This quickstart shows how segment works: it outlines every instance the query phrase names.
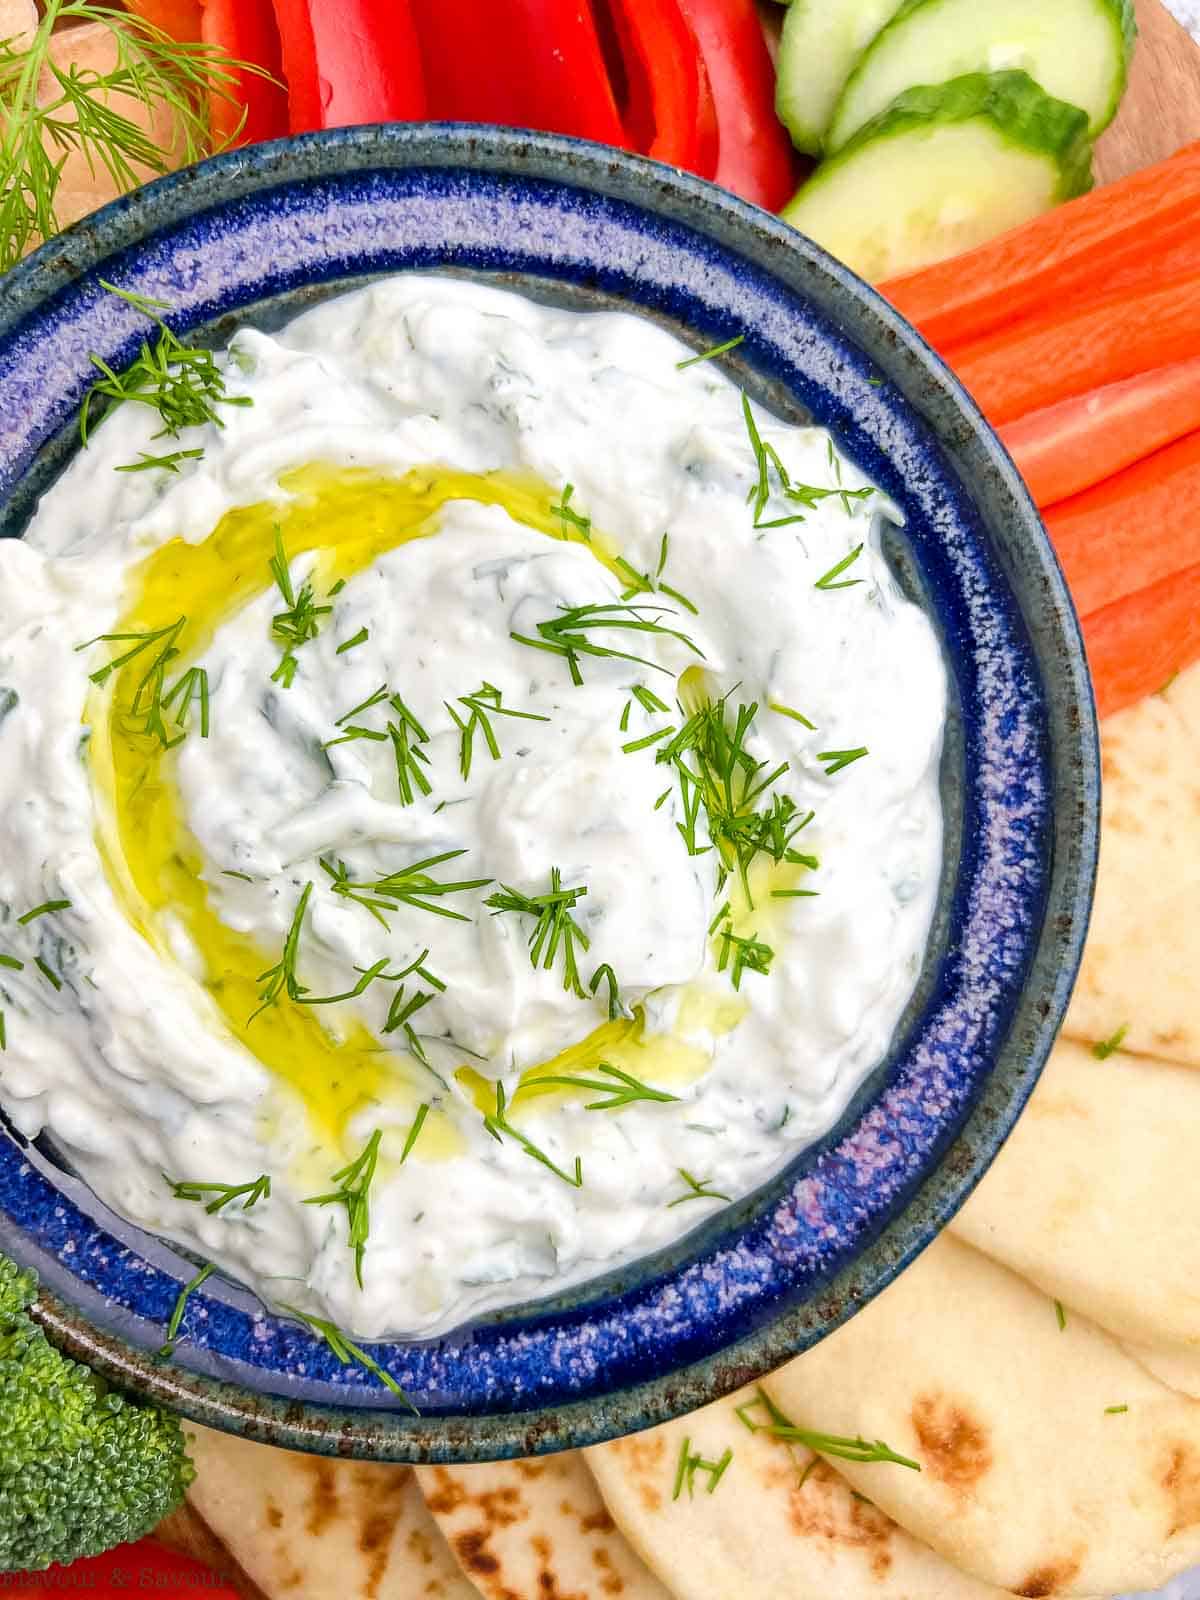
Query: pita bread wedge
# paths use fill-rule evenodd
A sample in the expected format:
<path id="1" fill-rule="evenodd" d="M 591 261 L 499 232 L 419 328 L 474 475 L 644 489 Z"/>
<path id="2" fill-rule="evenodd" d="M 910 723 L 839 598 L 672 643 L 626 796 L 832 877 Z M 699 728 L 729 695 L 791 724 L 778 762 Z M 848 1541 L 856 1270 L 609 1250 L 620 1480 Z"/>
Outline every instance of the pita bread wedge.
<path id="1" fill-rule="evenodd" d="M 37 11 L 35 0 L 0 0 L 0 41 L 13 40 L 19 45 L 25 42 L 35 29 L 37 22 Z"/>
<path id="2" fill-rule="evenodd" d="M 766 1379 L 764 1386 L 781 1410 L 802 1426 L 885 1443 L 922 1464 L 920 1473 L 885 1463 L 836 1463 L 852 1485 L 948 1561 L 999 1587 L 1024 1596 L 1104 1594 L 1155 1588 L 1200 1559 L 1200 1405 L 1162 1385 L 1103 1332 L 1073 1311 L 1060 1332 L 1052 1301 L 1010 1271 L 944 1234 L 876 1300 L 825 1341 Z"/>
<path id="3" fill-rule="evenodd" d="M 1161 1382 L 1187 1396 L 1200 1401 L 1200 1352 L 1175 1346 L 1134 1343 L 1121 1340 L 1122 1348 Z"/>
<path id="4" fill-rule="evenodd" d="M 753 1387 L 685 1418 L 584 1452 L 609 1508 L 634 1547 L 680 1600 L 907 1600 L 998 1600 L 1000 1591 L 958 1571 L 900 1529 L 883 1511 L 855 1495 L 837 1471 L 803 1447 L 785 1444 L 761 1428 L 751 1433 L 738 1418 L 738 1406 L 751 1418 L 766 1416 Z M 707 1491 L 712 1475 L 701 1469 L 693 1475 L 691 1495 L 683 1485 L 677 1498 L 673 1493 L 684 1446 L 708 1462 L 718 1464 L 727 1450 L 733 1453 L 712 1494 Z"/>
<path id="5" fill-rule="evenodd" d="M 1103 723 L 1102 734 L 1104 796 L 1099 875 L 1089 938 L 1064 1033 L 1087 1043 L 1107 1040 L 1123 1028 L 1125 1049 L 1200 1067 L 1200 1003 L 1196 993 L 1200 968 L 1200 778 L 1200 666 L 1194 666 L 1161 695 L 1152 696 Z"/>
<path id="6" fill-rule="evenodd" d="M 411 1469 L 400 1466 L 337 1460 L 280 1450 L 188 1424 L 189 1450 L 198 1474 L 188 1494 L 189 1502 L 243 1571 L 270 1600 L 458 1600 L 478 1600 L 475 1591 L 462 1576 L 428 1512 Z"/>
<path id="7" fill-rule="evenodd" d="M 1200 1072 L 1118 1053 L 1100 1061 L 1083 1045 L 1060 1040 L 1021 1120 L 979 1187 L 950 1226 L 953 1234 L 1006 1264 L 1051 1296 L 1077 1309 L 1120 1338 L 1157 1345 L 1174 1345 L 1200 1365 L 1200 1231 L 1197 1227 L 1194 1172 L 1200 1143 Z"/>
<path id="8" fill-rule="evenodd" d="M 579 1452 L 570 1452 L 535 1460 L 508 1461 L 459 1467 L 423 1467 L 415 1470 L 428 1505 L 448 1545 L 484 1600 L 555 1600 L 612 1600 L 670 1600 L 669 1594 L 635 1554 L 613 1522 Z"/>

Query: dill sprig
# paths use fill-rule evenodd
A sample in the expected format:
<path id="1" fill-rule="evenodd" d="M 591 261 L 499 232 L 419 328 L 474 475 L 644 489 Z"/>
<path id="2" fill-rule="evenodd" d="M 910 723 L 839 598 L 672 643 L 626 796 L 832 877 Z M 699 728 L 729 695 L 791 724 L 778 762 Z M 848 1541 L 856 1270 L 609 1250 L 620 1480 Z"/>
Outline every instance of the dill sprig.
<path id="1" fill-rule="evenodd" d="M 817 760 L 825 764 L 827 777 L 834 775 L 870 753 L 867 747 L 857 747 L 852 749 L 826 751 L 817 753 Z"/>
<path id="2" fill-rule="evenodd" d="M 706 1493 L 713 1494 L 733 1459 L 733 1451 L 728 1446 L 717 1461 L 711 1461 L 692 1451 L 690 1437 L 685 1437 L 680 1450 L 672 1496 L 673 1501 L 678 1500 L 685 1487 L 690 1499 L 694 1494 L 694 1482 L 697 1472 L 704 1472 L 708 1478 Z"/>
<path id="3" fill-rule="evenodd" d="M 763 522 L 762 517 L 773 494 L 778 492 L 787 500 L 811 510 L 827 498 L 840 498 L 848 514 L 851 502 L 865 500 L 875 492 L 871 486 L 858 490 L 812 486 L 793 481 L 774 447 L 762 439 L 748 397 L 742 394 L 743 415 L 756 467 L 756 479 L 747 494 L 747 501 L 753 505 L 753 528 L 762 531 L 805 521 L 804 512 L 794 513 Z M 836 464 L 836 456 L 831 452 L 831 464 Z"/>
<path id="4" fill-rule="evenodd" d="M 386 683 L 340 718 L 335 725 L 346 730 L 338 736 L 324 743 L 323 749 L 362 739 L 391 744 L 396 768 L 399 801 L 404 806 L 413 804 L 417 791 L 426 796 L 431 793 L 431 784 L 423 769 L 429 765 L 429 758 L 421 746 L 429 741 L 429 733 L 398 693 L 391 693 Z M 352 718 L 385 702 L 395 715 L 388 720 L 383 731 L 352 722 Z"/>
<path id="5" fill-rule="evenodd" d="M 491 716 L 500 715 L 524 720 L 551 721 L 548 716 L 518 710 L 502 705 L 502 690 L 484 680 L 479 689 L 468 695 L 458 697 L 458 704 L 464 707 L 469 714 L 465 719 L 448 701 L 443 704 L 460 731 L 460 772 L 464 781 L 469 779 L 476 731 L 481 733 L 491 758 L 497 761 L 502 754 L 491 721 Z"/>
<path id="6" fill-rule="evenodd" d="M 215 1214 L 236 1200 L 243 1199 L 242 1210 L 249 1210 L 261 1199 L 269 1198 L 271 1193 L 271 1177 L 263 1173 L 252 1181 L 238 1185 L 215 1182 L 198 1182 L 187 1180 L 175 1180 L 163 1173 L 163 1177 L 176 1199 L 204 1203 L 206 1214 Z M 215 1197 L 208 1201 L 210 1195 Z"/>
<path id="7" fill-rule="evenodd" d="M 550 505 L 550 512 L 560 519 L 560 538 L 570 542 L 573 530 L 584 543 L 591 543 L 591 519 L 579 513 L 570 505 L 574 492 L 574 484 L 568 483 L 564 486 L 559 503 Z"/>
<path id="8" fill-rule="evenodd" d="M 584 1110 L 613 1110 L 638 1101 L 666 1103 L 677 1102 L 679 1097 L 661 1090 L 655 1090 L 627 1072 L 606 1062 L 599 1062 L 595 1071 L 605 1075 L 604 1079 L 587 1078 L 581 1075 L 539 1075 L 523 1079 L 514 1098 L 514 1103 L 523 1090 L 545 1085 L 573 1087 L 608 1096 L 607 1099 L 587 1102 Z"/>
<path id="9" fill-rule="evenodd" d="M 369 1372 L 402 1401 L 414 1415 L 420 1415 L 418 1409 L 397 1381 L 368 1353 L 350 1339 L 331 1322 L 282 1303 L 278 1309 L 298 1320 L 324 1341 L 336 1358 L 344 1366 L 353 1362 Z"/>
<path id="10" fill-rule="evenodd" d="M 775 1437 L 790 1443 L 798 1443 L 821 1455 L 836 1457 L 864 1464 L 877 1462 L 896 1464 L 920 1472 L 921 1468 L 918 1462 L 894 1452 L 881 1440 L 869 1442 L 860 1437 L 852 1438 L 806 1429 L 792 1422 L 760 1387 L 754 1399 L 735 1408 L 735 1413 L 749 1432 L 766 1431 Z M 768 1418 L 766 1422 L 753 1418 L 750 1413 L 759 1405 L 766 1411 Z"/>
<path id="11" fill-rule="evenodd" d="M 249 1019 L 250 1024 L 267 1008 L 277 1003 L 281 993 L 285 993 L 293 1000 L 300 1000 L 306 991 L 299 983 L 296 970 L 298 961 L 300 936 L 305 913 L 314 885 L 310 880 L 305 886 L 295 909 L 279 962 L 258 976 L 257 982 L 264 985 L 259 997 L 260 1003 Z"/>
<path id="12" fill-rule="evenodd" d="M 730 927 L 725 927 L 720 934 L 721 947 L 717 964 L 718 971 L 725 971 L 732 963 L 731 978 L 734 989 L 739 991 L 742 976 L 747 971 L 768 975 L 774 956 L 774 949 L 757 939 L 756 935 L 742 936 L 735 935 Z"/>
<path id="13" fill-rule="evenodd" d="M 272 632 L 284 647 L 281 659 L 270 679 L 286 689 L 291 687 L 297 666 L 296 650 L 317 636 L 322 625 L 322 619 L 333 610 L 329 604 L 317 606 L 312 583 L 305 581 L 297 595 L 293 585 L 281 528 L 275 525 L 275 552 L 268 565 L 278 588 L 287 604 L 287 609 L 272 617 Z"/>
<path id="14" fill-rule="evenodd" d="M 332 891 L 367 908 L 385 928 L 389 928 L 385 913 L 397 913 L 401 904 L 454 920 L 469 921 L 469 917 L 446 906 L 434 903 L 437 898 L 486 886 L 494 880 L 485 878 L 444 882 L 430 876 L 428 869 L 467 854 L 463 847 L 424 858 L 384 876 L 359 882 L 352 880 L 345 862 L 321 859 L 321 866 L 331 880 Z"/>
<path id="15" fill-rule="evenodd" d="M 162 425 L 154 437 L 178 437 L 185 428 L 209 424 L 224 427 L 217 405 L 251 406 L 249 396 L 230 396 L 226 391 L 225 375 L 212 351 L 184 344 L 158 314 L 169 308 L 166 303 L 122 288 L 100 278 L 101 286 L 153 321 L 159 330 L 154 344 L 144 339 L 136 359 L 120 374 L 94 352 L 88 358 L 102 375 L 86 393 L 80 413 L 80 436 L 85 448 L 88 444 L 92 405 L 96 398 L 107 398 L 115 405 L 132 403 L 144 405 L 157 412 Z M 179 457 L 159 458 L 144 455 L 133 470 L 143 470 L 166 462 L 167 470 L 176 470 Z M 203 455 L 202 450 L 190 454 L 193 460 Z"/>
<path id="16" fill-rule="evenodd" d="M 614 971 L 609 964 L 605 963 L 598 966 L 593 973 L 589 985 L 590 994 L 595 997 L 601 982 L 606 984 L 608 991 L 608 1016 L 610 1021 L 627 1014 L 620 998 L 619 987 Z"/>
<path id="17" fill-rule="evenodd" d="M 573 1175 L 560 1167 L 530 1139 L 508 1121 L 507 1114 L 508 1101 L 503 1084 L 497 1080 L 495 1087 L 495 1109 L 484 1117 L 484 1127 L 500 1143 L 505 1134 L 515 1140 L 528 1156 L 542 1164 L 563 1181 L 572 1187 L 581 1188 L 583 1184 L 581 1159 L 576 1155 Z"/>
<path id="18" fill-rule="evenodd" d="M 194 666 L 186 670 L 169 690 L 166 685 L 167 670 L 181 653 L 177 642 L 188 619 L 181 615 L 175 622 L 162 628 L 100 635 L 74 647 L 77 653 L 100 643 L 129 644 L 128 648 L 89 675 L 89 681 L 100 687 L 105 686 L 112 674 L 149 651 L 149 663 L 135 688 L 130 704 L 131 715 L 144 721 L 142 731 L 146 736 L 156 738 L 164 749 L 171 749 L 185 738 L 188 715 L 193 700 L 199 701 L 201 737 L 209 737 L 209 681 L 206 669 Z M 178 731 L 173 736 L 168 729 L 166 718 L 169 713 Z"/>
<path id="19" fill-rule="evenodd" d="M 386 981 L 398 982 L 400 986 L 394 994 L 382 1031 L 385 1035 L 402 1029 L 411 1052 L 438 1080 L 445 1087 L 445 1080 L 433 1069 L 420 1038 L 412 1026 L 412 1017 L 435 998 L 435 993 L 444 993 L 447 985 L 424 964 L 431 953 L 427 947 L 405 967 L 392 974 L 385 974 Z M 413 974 L 430 985 L 433 992 L 417 989 L 413 995 L 406 999 L 404 980 Z"/>
<path id="20" fill-rule="evenodd" d="M 668 1203 L 668 1209 L 696 1199 L 711 1199 L 728 1202 L 731 1197 L 710 1187 L 712 1179 L 698 1179 L 685 1169 L 680 1168 L 676 1170 L 687 1186 L 687 1191 Z"/>
<path id="21" fill-rule="evenodd" d="M 181 471 L 179 463 L 188 460 L 203 459 L 204 452 L 202 447 L 177 451 L 162 455 L 154 455 L 141 451 L 137 462 L 119 465 L 114 469 L 118 472 L 129 473 L 151 470 L 163 470 L 175 475 Z"/>
<path id="22" fill-rule="evenodd" d="M 724 342 L 676 363 L 676 370 L 685 370 L 693 366 L 719 357 L 740 346 L 747 336 L 744 332 Z"/>
<path id="23" fill-rule="evenodd" d="M 814 587 L 819 590 L 831 591 L 850 587 L 865 581 L 859 578 L 842 579 L 841 575 L 849 569 L 862 553 L 864 546 L 861 542 L 845 557 L 815 582 Z"/>
<path id="24" fill-rule="evenodd" d="M 562 656 L 567 662 L 572 681 L 577 687 L 584 682 L 578 657 L 584 655 L 625 660 L 670 674 L 670 668 L 630 653 L 600 644 L 590 637 L 589 630 L 632 630 L 676 639 L 703 660 L 703 653 L 691 638 L 682 632 L 663 625 L 657 617 L 676 614 L 666 608 L 618 603 L 595 603 L 571 608 L 561 607 L 559 616 L 537 624 L 537 638 L 512 632 L 509 636 L 517 642 Z"/>
<path id="25" fill-rule="evenodd" d="M 616 558 L 615 564 L 626 579 L 628 586 L 620 597 L 624 602 L 639 593 L 663 593 L 674 599 L 693 615 L 698 615 L 698 607 L 679 591 L 662 580 L 669 552 L 669 536 L 665 531 L 661 538 L 658 563 L 654 574 L 640 573 L 623 557 Z"/>
<path id="26" fill-rule="evenodd" d="M 531 966 L 550 971 L 560 947 L 563 953 L 563 988 L 581 998 L 587 998 L 578 973 L 575 945 L 576 939 L 585 951 L 591 942 L 571 914 L 579 899 L 588 893 L 586 886 L 562 889 L 560 868 L 551 867 L 551 890 L 540 895 L 530 896 L 505 884 L 484 902 L 495 914 L 510 913 L 532 916 L 537 920 L 528 942 Z"/>
<path id="27" fill-rule="evenodd" d="M 400 1165 L 404 1164 L 416 1143 L 425 1124 L 426 1119 L 431 1109 L 431 1104 L 427 1102 L 422 1102 L 418 1109 L 405 1141 L 399 1160 Z"/>
<path id="28" fill-rule="evenodd" d="M 164 1343 L 159 1350 L 159 1356 L 169 1357 L 174 1351 L 185 1310 L 191 1296 L 207 1279 L 216 1269 L 214 1263 L 208 1263 L 198 1271 L 196 1275 L 180 1289 L 167 1325 Z"/>
<path id="29" fill-rule="evenodd" d="M 238 75 L 247 72 L 266 77 L 261 68 L 235 60 L 211 44 L 179 42 L 146 20 L 95 0 L 43 0 L 40 22 L 29 41 L 11 38 L 0 41 L 0 271 L 7 271 L 29 248 L 60 231 L 63 220 L 57 202 L 66 158 L 80 151 L 92 172 L 106 171 L 118 191 L 126 192 L 145 182 L 148 169 L 158 175 L 212 153 L 211 95 L 236 104 Z M 108 70 L 55 61 L 51 37 L 74 21 L 100 25 L 111 33 L 115 59 Z M 117 108 L 126 95 L 154 114 L 169 116 L 171 127 L 162 144 L 144 127 Z M 240 122 L 222 143 L 234 142 L 240 130 Z"/>
<path id="30" fill-rule="evenodd" d="M 382 1130 L 376 1128 L 358 1157 L 333 1175 L 331 1182 L 340 1186 L 330 1193 L 307 1198 L 303 1203 L 316 1205 L 341 1204 L 346 1208 L 349 1246 L 354 1251 L 356 1281 L 363 1288 L 363 1262 L 370 1229 L 369 1196 L 377 1165 Z"/>

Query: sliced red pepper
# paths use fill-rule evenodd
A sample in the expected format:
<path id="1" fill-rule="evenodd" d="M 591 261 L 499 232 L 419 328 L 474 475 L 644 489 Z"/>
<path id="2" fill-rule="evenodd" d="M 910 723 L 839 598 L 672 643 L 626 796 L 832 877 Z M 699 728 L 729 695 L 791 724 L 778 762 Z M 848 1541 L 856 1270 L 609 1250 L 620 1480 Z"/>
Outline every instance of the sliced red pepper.
<path id="1" fill-rule="evenodd" d="M 270 0 L 202 0 L 201 39 L 233 58 L 261 68 L 269 77 L 243 72 L 229 88 L 229 97 L 215 93 L 211 98 L 211 120 L 214 137 L 224 144 L 237 132 L 243 106 L 246 114 L 235 143 L 250 144 L 280 137 L 288 133 L 288 96 L 284 86 L 280 39 Z"/>
<path id="2" fill-rule="evenodd" d="M 679 0 L 700 48 L 712 91 L 719 139 L 715 181 L 751 202 L 771 211 L 779 210 L 793 194 L 799 181 L 795 150 L 775 111 L 775 74 L 754 0 Z"/>
<path id="3" fill-rule="evenodd" d="M 487 122 L 577 136 L 624 147 L 629 144 L 612 89 L 590 0 L 412 0 L 429 98 L 429 114 L 436 119 Z"/>
<path id="4" fill-rule="evenodd" d="M 628 89 L 627 119 L 638 132 L 638 147 L 653 158 L 711 178 L 717 159 L 717 123 L 710 85 L 697 41 L 681 7 L 681 0 L 609 0 L 610 10 L 623 58 Z"/>
<path id="5" fill-rule="evenodd" d="M 273 0 L 288 88 L 289 122 L 292 132 L 376 122 L 418 120 L 427 114 L 417 37 L 408 0 Z"/>
<path id="6" fill-rule="evenodd" d="M 127 10 L 158 27 L 180 42 L 193 43 L 199 40 L 201 18 L 199 0 L 126 0 Z"/>

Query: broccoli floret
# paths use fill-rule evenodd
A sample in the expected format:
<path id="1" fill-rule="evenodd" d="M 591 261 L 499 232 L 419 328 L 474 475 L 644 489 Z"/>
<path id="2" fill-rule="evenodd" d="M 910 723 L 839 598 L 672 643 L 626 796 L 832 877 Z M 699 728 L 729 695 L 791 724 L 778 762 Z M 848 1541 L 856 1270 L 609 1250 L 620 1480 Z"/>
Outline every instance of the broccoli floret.
<path id="1" fill-rule="evenodd" d="M 96 1374 L 58 1352 L 26 1312 L 36 1295 L 37 1277 L 0 1255 L 0 1571 L 33 1570 L 103 1552 L 116 1545 L 140 1538 L 178 1504 L 195 1471 L 186 1456 L 184 1438 L 176 1418 L 111 1391 Z"/>

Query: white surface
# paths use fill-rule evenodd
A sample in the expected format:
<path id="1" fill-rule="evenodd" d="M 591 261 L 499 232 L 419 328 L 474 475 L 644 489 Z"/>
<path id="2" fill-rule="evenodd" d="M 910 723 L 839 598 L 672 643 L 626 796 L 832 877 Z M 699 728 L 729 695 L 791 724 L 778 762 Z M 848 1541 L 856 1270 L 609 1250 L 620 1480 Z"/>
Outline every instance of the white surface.
<path id="1" fill-rule="evenodd" d="M 1165 0 L 1168 7 L 1183 25 L 1188 27 L 1194 36 L 1200 41 L 1200 0 Z M 1183 1600 L 1183 1596 L 1172 1596 L 1172 1600 Z"/>

